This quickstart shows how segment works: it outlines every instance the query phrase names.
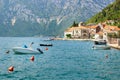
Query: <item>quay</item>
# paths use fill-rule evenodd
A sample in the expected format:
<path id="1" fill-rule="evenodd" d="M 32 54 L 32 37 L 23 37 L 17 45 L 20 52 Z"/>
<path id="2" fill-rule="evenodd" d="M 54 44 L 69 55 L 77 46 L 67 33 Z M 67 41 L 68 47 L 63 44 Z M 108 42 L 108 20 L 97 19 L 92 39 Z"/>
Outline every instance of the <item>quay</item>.
<path id="1" fill-rule="evenodd" d="M 118 49 L 120 50 L 120 46 L 119 46 L 116 44 L 107 44 L 113 48 Z"/>
<path id="2" fill-rule="evenodd" d="M 62 38 L 54 38 L 54 40 L 74 40 L 87 41 L 94 41 L 94 39 L 74 39 Z M 119 44 L 108 44 L 109 46 L 113 48 L 118 49 L 120 50 L 120 46 L 117 45 Z"/>

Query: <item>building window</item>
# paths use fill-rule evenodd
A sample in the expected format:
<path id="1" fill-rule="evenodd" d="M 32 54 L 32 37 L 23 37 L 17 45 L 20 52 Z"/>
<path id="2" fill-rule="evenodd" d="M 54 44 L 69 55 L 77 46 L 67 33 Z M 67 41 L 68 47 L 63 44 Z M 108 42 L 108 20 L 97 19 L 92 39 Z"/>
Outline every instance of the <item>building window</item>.
<path id="1" fill-rule="evenodd" d="M 83 30 L 83 33 L 87 33 L 87 31 L 85 30 Z"/>
<path id="2" fill-rule="evenodd" d="M 85 37 L 88 35 L 84 34 L 82 35 Z"/>
<path id="3" fill-rule="evenodd" d="M 78 31 L 75 32 L 78 33 Z"/>

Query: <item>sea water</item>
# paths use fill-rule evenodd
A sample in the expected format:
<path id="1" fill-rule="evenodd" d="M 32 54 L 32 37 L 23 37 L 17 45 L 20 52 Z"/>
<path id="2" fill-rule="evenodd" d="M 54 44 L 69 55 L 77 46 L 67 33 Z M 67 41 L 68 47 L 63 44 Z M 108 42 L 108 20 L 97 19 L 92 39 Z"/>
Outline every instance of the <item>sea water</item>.
<path id="1" fill-rule="evenodd" d="M 120 50 L 114 49 L 113 48 L 110 50 L 94 50 L 92 49 L 93 43 L 92 41 L 72 41 L 58 40 L 48 41 L 44 41 L 44 38 L 34 37 L 0 37 L 0 80 L 119 80 L 120 78 Z M 34 54 L 22 55 L 18 54 L 20 55 L 15 54 L 12 50 L 13 47 L 22 47 L 25 45 L 29 46 L 31 42 L 35 42 L 34 43 L 32 46 L 34 49 L 39 48 L 45 53 L 36 55 Z M 47 44 L 52 44 L 54 45 L 50 47 L 40 46 L 38 45 L 42 43 Z M 10 66 L 14 66 L 14 70 L 13 72 L 9 72 L 8 69 Z M 30 60 L 31 56 L 34 56 L 35 60 L 33 61 Z M 9 50 L 11 52 L 7 53 L 5 52 Z M 48 50 L 45 49 L 48 48 Z M 105 56 L 108 55 L 108 57 Z"/>

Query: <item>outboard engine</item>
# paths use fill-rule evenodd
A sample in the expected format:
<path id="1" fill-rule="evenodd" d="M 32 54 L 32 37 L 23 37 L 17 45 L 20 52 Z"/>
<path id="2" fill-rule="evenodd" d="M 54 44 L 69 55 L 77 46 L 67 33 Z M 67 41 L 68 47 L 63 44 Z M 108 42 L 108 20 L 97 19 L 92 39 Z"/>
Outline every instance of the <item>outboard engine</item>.
<path id="1" fill-rule="evenodd" d="M 43 53 L 42 49 L 41 51 L 40 48 L 37 48 L 37 50 L 41 53 Z"/>

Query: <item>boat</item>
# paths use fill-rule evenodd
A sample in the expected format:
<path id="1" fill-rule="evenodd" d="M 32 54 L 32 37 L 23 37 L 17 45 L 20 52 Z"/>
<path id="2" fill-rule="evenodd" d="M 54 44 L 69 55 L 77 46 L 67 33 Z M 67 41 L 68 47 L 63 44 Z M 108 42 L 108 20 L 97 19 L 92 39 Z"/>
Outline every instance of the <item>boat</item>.
<path id="1" fill-rule="evenodd" d="M 107 45 L 102 46 L 104 45 L 100 46 L 96 45 L 98 46 L 94 46 L 91 48 L 98 50 L 107 50 L 111 49 L 111 47 Z"/>
<path id="2" fill-rule="evenodd" d="M 102 50 L 107 50 L 111 49 L 111 47 L 107 45 L 107 41 L 105 40 L 95 40 L 94 42 L 94 46 L 92 47 L 93 49 Z"/>
<path id="3" fill-rule="evenodd" d="M 99 34 L 95 34 L 94 46 L 92 47 L 93 49 L 102 50 L 107 50 L 112 48 L 108 45 L 107 46 L 107 41 L 105 40 L 107 40 L 106 36 L 103 36 L 103 38 L 101 40 Z"/>
<path id="4" fill-rule="evenodd" d="M 100 40 L 98 41 L 94 41 L 94 44 L 97 45 L 106 45 L 107 44 L 106 40 Z"/>
<path id="5" fill-rule="evenodd" d="M 54 46 L 51 44 L 40 44 L 40 46 Z"/>
<path id="6" fill-rule="evenodd" d="M 20 54 L 42 54 L 44 52 L 42 51 L 38 48 L 36 49 L 38 50 L 31 49 L 33 48 L 29 48 L 17 47 L 13 47 L 13 49 L 11 49 L 15 52 L 13 53 Z"/>
<path id="7" fill-rule="evenodd" d="M 56 39 L 53 38 L 49 38 L 47 39 L 43 40 L 45 41 L 52 41 Z"/>

